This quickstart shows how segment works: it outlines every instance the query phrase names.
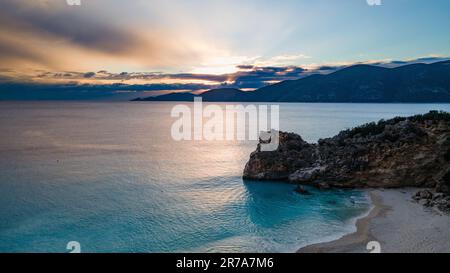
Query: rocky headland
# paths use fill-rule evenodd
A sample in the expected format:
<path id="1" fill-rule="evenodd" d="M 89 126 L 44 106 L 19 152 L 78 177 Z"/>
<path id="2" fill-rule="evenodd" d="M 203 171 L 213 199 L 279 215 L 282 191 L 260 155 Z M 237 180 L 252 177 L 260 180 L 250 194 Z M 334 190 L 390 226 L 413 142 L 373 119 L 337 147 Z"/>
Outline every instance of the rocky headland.
<path id="1" fill-rule="evenodd" d="M 274 151 L 261 151 L 259 143 L 256 151 L 252 153 L 243 173 L 244 179 L 259 180 L 277 180 L 304 185 L 309 185 L 324 189 L 331 188 L 392 188 L 413 187 L 426 188 L 430 189 L 431 196 L 425 193 L 419 193 L 415 199 L 431 201 L 420 201 L 429 206 L 435 205 L 442 210 L 450 210 L 450 113 L 432 111 L 426 114 L 409 117 L 399 117 L 388 120 L 382 120 L 376 123 L 369 123 L 355 128 L 343 131 L 334 137 L 320 140 L 316 143 L 307 143 L 299 135 L 292 133 L 280 132 L 278 149 Z"/>

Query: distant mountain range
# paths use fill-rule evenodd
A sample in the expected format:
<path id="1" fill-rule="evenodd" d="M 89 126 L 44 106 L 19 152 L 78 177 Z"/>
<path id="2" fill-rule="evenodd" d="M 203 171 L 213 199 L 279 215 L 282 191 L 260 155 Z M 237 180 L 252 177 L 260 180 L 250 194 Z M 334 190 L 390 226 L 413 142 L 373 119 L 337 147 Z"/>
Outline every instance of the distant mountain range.
<path id="1" fill-rule="evenodd" d="M 285 81 L 258 89 L 254 91 L 243 91 L 231 88 L 213 89 L 198 95 L 190 93 L 174 93 L 153 97 L 135 99 L 135 101 L 192 101 L 194 97 L 201 96 L 203 101 L 216 102 L 357 102 L 361 103 L 378 102 L 410 102 L 414 103 L 437 102 L 450 102 L 450 60 L 431 64 L 414 64 L 391 68 L 387 68 L 371 65 L 356 65 L 348 67 L 327 75 L 317 74 L 296 80 Z"/>

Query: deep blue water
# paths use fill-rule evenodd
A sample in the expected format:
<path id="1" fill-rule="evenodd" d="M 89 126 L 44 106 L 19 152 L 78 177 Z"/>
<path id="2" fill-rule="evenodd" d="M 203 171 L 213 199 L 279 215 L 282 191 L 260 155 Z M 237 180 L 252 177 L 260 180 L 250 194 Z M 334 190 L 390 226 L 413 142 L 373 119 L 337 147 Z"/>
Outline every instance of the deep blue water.
<path id="1" fill-rule="evenodd" d="M 256 142 L 196 141 L 174 142 L 169 134 L 173 120 L 170 116 L 171 103 L 101 103 L 77 102 L 0 102 L 0 252 L 65 252 L 68 241 L 79 241 L 84 252 L 291 252 L 304 245 L 336 238 L 354 230 L 355 218 L 367 212 L 370 205 L 366 193 L 359 191 L 344 191 L 314 192 L 310 197 L 295 194 L 293 185 L 242 181 L 241 174 L 249 155 L 256 147 Z M 378 119 L 422 113 L 432 109 L 450 111 L 450 105 L 388 104 L 281 104 L 281 129 L 300 133 L 308 142 L 331 136 L 343 129 Z"/>

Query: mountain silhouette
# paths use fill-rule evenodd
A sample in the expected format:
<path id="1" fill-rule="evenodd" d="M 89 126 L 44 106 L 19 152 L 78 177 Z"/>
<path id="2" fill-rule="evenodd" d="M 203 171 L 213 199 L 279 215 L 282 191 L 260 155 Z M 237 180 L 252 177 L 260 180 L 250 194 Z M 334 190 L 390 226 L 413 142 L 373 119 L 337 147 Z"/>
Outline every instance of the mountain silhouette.
<path id="1" fill-rule="evenodd" d="M 173 93 L 161 96 L 135 99 L 142 101 L 192 101 L 195 96 L 201 96 L 203 101 L 220 102 L 353 102 L 357 103 L 396 102 L 426 103 L 439 102 L 450 102 L 450 60 L 431 64 L 413 64 L 392 68 L 388 68 L 371 65 L 354 65 L 326 75 L 317 74 L 296 80 L 284 81 L 252 91 L 245 92 L 237 89 L 227 88 L 209 90 L 199 95 L 188 93 Z"/>

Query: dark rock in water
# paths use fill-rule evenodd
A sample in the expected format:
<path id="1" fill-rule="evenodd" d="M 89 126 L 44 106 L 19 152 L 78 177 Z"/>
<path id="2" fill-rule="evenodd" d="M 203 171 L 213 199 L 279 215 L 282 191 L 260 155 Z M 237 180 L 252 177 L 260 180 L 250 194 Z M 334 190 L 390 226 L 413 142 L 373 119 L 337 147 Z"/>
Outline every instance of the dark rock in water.
<path id="1" fill-rule="evenodd" d="M 300 184 L 316 186 L 320 183 L 320 187 L 350 188 L 379 187 L 389 188 L 410 187 L 434 188 L 439 192 L 450 192 L 450 163 L 449 159 L 450 141 L 450 113 L 431 111 L 430 113 L 406 118 L 396 118 L 376 123 L 371 123 L 349 130 L 343 131 L 335 137 L 319 140 L 317 144 L 306 143 L 298 134 L 280 132 L 278 149 L 274 151 L 261 151 L 260 146 L 252 153 L 242 176 L 246 179 L 267 180 L 280 180 Z"/>
<path id="2" fill-rule="evenodd" d="M 296 187 L 295 190 L 296 192 L 301 194 L 304 195 L 311 195 L 311 193 L 302 186 L 300 185 Z"/>

